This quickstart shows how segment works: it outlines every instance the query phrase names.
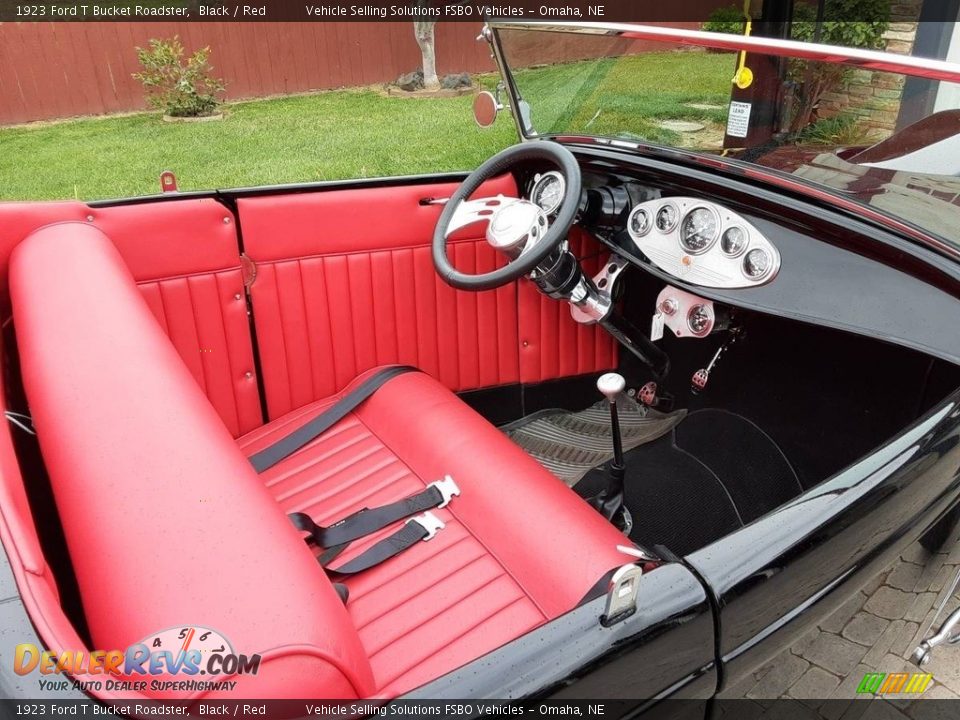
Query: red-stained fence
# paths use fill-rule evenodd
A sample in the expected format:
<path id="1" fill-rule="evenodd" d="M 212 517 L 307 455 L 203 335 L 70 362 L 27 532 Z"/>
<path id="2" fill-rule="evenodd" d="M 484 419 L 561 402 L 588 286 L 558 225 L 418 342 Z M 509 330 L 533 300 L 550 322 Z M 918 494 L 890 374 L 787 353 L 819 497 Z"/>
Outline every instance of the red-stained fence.
<path id="1" fill-rule="evenodd" d="M 135 48 L 146 45 L 149 39 L 179 35 L 188 51 L 210 45 L 215 74 L 226 79 L 228 99 L 256 97 L 383 83 L 416 68 L 421 61 L 411 22 L 193 23 L 184 22 L 114 23 L 7 23 L 0 23 L 0 125 L 66 117 L 138 110 L 145 107 L 142 86 L 130 76 L 139 69 Z M 440 73 L 494 71 L 488 45 L 475 39 L 482 25 L 478 23 L 438 23 L 436 27 L 437 66 Z"/>

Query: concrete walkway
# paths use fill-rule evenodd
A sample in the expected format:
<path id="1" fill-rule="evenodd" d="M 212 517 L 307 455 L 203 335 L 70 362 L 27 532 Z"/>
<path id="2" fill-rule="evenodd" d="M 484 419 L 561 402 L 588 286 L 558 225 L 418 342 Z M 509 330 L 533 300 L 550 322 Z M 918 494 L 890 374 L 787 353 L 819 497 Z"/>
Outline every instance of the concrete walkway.
<path id="1" fill-rule="evenodd" d="M 953 579 L 960 565 L 960 542 L 931 555 L 918 544 L 911 546 L 894 567 L 883 573 L 816 629 L 747 679 L 721 693 L 720 698 L 746 698 L 764 706 L 764 700 L 795 698 L 828 720 L 849 720 L 861 716 L 865 703 L 852 704 L 858 686 L 866 673 L 918 672 L 918 668 L 908 662 L 908 658 L 920 640 L 934 613 L 934 607 L 943 590 Z M 939 646 L 923 670 L 932 674 L 934 679 L 922 695 L 887 696 L 892 700 L 884 717 L 912 720 L 919 716 L 924 699 L 960 699 L 960 646 Z M 937 626 L 960 604 L 960 593 L 951 598 L 937 620 Z M 959 704 L 953 717 L 960 717 Z"/>

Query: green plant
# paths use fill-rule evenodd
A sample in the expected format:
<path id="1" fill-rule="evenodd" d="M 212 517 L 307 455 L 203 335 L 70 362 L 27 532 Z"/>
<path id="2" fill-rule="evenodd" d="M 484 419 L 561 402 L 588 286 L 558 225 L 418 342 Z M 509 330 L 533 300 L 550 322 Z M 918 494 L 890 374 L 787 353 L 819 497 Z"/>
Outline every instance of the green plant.
<path id="1" fill-rule="evenodd" d="M 184 60 L 184 48 L 177 35 L 170 39 L 150 39 L 148 48 L 137 47 L 136 51 L 143 70 L 132 75 L 144 85 L 149 105 L 171 116 L 180 117 L 195 117 L 213 114 L 219 103 L 218 96 L 225 88 L 223 81 L 212 76 L 213 67 L 209 64 L 210 48 L 205 47 L 198 50 Z"/>
<path id="2" fill-rule="evenodd" d="M 745 19 L 742 7 L 732 6 L 715 8 L 709 15 L 707 21 L 703 23 L 701 27 L 703 31 L 733 34 L 743 34 L 744 30 Z"/>
<path id="3" fill-rule="evenodd" d="M 857 117 L 845 113 L 831 117 L 821 118 L 804 128 L 798 135 L 798 141 L 804 144 L 823 145 L 834 147 L 844 147 L 860 145 L 865 141 L 865 133 Z"/>
<path id="4" fill-rule="evenodd" d="M 816 21 L 817 11 L 815 3 L 799 2 L 795 4 L 791 32 L 791 38 L 802 41 L 813 41 L 817 36 L 819 42 L 832 45 L 872 49 L 883 48 L 883 35 L 889 27 L 890 4 L 889 0 L 826 0 L 824 7 L 824 16 L 818 37 L 816 31 Z M 849 20 L 844 18 L 857 18 L 857 20 Z"/>
<path id="5" fill-rule="evenodd" d="M 825 0 L 823 19 L 818 32 L 816 5 L 799 1 L 794 7 L 791 35 L 793 39 L 808 42 L 815 41 L 830 45 L 874 49 L 883 47 L 883 36 L 889 26 L 890 0 Z M 823 96 L 839 88 L 849 75 L 849 69 L 843 65 L 792 60 L 788 64 L 787 75 L 794 89 L 795 111 L 789 126 L 791 132 L 799 132 L 816 120 L 816 110 Z M 856 20 L 847 20 L 843 18 L 859 18 Z"/>

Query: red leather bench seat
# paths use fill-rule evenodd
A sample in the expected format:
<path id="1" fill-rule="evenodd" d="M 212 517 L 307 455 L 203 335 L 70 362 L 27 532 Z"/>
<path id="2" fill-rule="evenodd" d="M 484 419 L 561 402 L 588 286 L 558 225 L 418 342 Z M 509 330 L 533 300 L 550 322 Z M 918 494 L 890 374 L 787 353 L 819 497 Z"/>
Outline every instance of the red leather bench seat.
<path id="1" fill-rule="evenodd" d="M 630 560 L 615 548 L 626 539 L 569 490 L 436 381 L 416 372 L 397 376 L 323 436 L 259 476 L 245 458 L 331 404 L 335 397 L 301 408 L 235 441 L 162 331 L 110 240 L 99 229 L 83 223 L 65 223 L 41 228 L 17 247 L 11 262 L 11 293 L 25 388 L 64 529 L 95 649 L 124 648 L 158 631 L 187 623 L 212 627 L 230 639 L 238 652 L 264 655 L 258 676 L 240 676 L 236 696 L 311 698 L 394 696 L 427 682 L 572 609 L 608 571 Z M 350 598 L 345 606 L 284 513 L 302 509 L 324 525 L 365 506 L 372 507 L 412 494 L 446 474 L 453 475 L 462 492 L 446 509 L 433 510 L 447 525 L 433 539 L 349 580 Z M 379 537 L 357 541 L 344 557 L 360 552 Z"/>
<path id="2" fill-rule="evenodd" d="M 260 475 L 285 512 L 306 511 L 320 524 L 329 524 L 364 507 L 380 506 L 422 491 L 428 483 L 452 474 L 462 493 L 445 508 L 432 511 L 447 525 L 433 539 L 418 544 L 389 562 L 346 580 L 351 593 L 347 608 L 369 656 L 379 693 L 390 696 L 412 689 L 487 652 L 576 606 L 607 571 L 631 560 L 615 548 L 629 542 L 576 495 L 437 381 L 422 373 L 409 373 L 393 378 L 349 416 L 315 442 Z M 297 410 L 238 440 L 249 455 L 318 413 L 340 396 L 335 396 Z M 350 559 L 395 527 L 355 543 L 342 558 Z"/>

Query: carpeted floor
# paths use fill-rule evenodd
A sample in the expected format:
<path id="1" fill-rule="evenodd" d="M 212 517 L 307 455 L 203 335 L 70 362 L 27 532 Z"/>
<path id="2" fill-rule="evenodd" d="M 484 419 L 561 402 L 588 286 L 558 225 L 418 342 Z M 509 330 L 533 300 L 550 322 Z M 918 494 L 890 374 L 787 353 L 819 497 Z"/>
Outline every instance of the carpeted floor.
<path id="1" fill-rule="evenodd" d="M 661 543 L 680 556 L 695 551 L 754 520 L 802 492 L 795 470 L 774 441 L 753 422 L 735 413 L 709 408 L 689 414 L 682 410 L 665 415 L 625 398 L 619 406 L 626 465 L 625 502 L 635 521 L 630 539 L 649 548 Z M 578 413 L 556 410 L 543 411 L 501 428 L 519 445 L 584 498 L 592 497 L 607 484 L 606 464 L 613 457 L 608 407 L 604 401 Z"/>

